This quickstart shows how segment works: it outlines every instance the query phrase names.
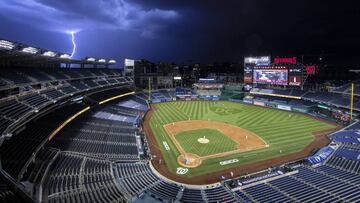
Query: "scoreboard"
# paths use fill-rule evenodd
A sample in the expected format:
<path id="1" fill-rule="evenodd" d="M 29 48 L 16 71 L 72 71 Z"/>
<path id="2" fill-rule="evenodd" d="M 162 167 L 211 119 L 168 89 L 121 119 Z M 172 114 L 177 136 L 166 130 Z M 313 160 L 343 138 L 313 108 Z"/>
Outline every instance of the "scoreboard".
<path id="1" fill-rule="evenodd" d="M 282 85 L 288 85 L 288 70 L 286 66 L 255 66 L 253 72 L 253 83 L 259 84 L 263 84 Z"/>
<path id="2" fill-rule="evenodd" d="M 271 62 L 270 57 L 271 56 L 258 56 L 254 57 L 245 57 L 244 60 L 244 83 L 247 84 L 252 84 L 253 82 L 253 70 L 255 66 L 263 66 L 270 65 Z"/>
<path id="3" fill-rule="evenodd" d="M 286 86 L 302 86 L 303 76 L 305 67 L 301 64 L 293 64 L 289 63 L 283 64 L 274 64 L 270 65 L 267 61 L 265 64 L 265 60 L 257 60 L 257 58 L 246 58 L 244 66 L 244 85 L 261 84 L 279 85 Z"/>

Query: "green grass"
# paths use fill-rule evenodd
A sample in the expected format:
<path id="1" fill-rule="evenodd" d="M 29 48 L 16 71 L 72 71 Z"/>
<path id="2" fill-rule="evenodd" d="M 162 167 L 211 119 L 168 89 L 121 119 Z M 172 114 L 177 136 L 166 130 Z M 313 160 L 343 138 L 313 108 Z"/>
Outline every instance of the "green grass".
<path id="1" fill-rule="evenodd" d="M 176 139 L 186 152 L 196 154 L 199 156 L 203 156 L 220 153 L 235 150 L 236 148 L 236 143 L 225 135 L 217 130 L 212 129 L 208 129 L 204 129 L 192 130 L 187 131 L 183 131 L 176 134 Z M 206 144 L 198 143 L 198 139 L 204 137 L 210 141 Z"/>
<path id="2" fill-rule="evenodd" d="M 156 111 L 152 114 L 150 125 L 155 136 L 160 149 L 164 156 L 165 161 L 171 172 L 176 174 L 176 170 L 179 165 L 177 162 L 177 158 L 180 154 L 164 130 L 163 125 L 171 123 L 190 119 L 195 120 L 208 120 L 224 122 L 246 129 L 255 133 L 267 142 L 270 146 L 266 148 L 256 150 L 237 154 L 227 157 L 210 159 L 203 161 L 199 167 L 190 169 L 188 173 L 182 176 L 190 177 L 234 167 L 259 161 L 286 155 L 300 151 L 314 140 L 312 133 L 318 131 L 336 128 L 334 126 L 301 114 L 278 110 L 231 102 L 221 101 L 178 101 L 165 103 L 155 104 Z M 239 159 L 238 163 L 221 166 L 218 162 L 234 158 Z M 169 152 L 164 147 L 163 142 L 167 142 L 170 148 Z M 283 153 L 278 153 L 280 149 Z"/>

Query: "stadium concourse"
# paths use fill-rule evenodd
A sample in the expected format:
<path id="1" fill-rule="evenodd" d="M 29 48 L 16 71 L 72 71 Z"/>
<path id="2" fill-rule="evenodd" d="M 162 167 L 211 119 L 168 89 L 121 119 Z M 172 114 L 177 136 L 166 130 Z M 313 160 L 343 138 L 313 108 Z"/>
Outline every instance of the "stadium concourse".
<path id="1" fill-rule="evenodd" d="M 1 58 L 6 65 L 0 67 L 0 88 L 2 96 L 0 100 L 0 156 L 1 160 L 0 179 L 0 202 L 7 202 L 151 202 L 360 202 L 360 123 L 355 121 L 340 130 L 329 135 L 331 143 L 303 158 L 238 177 L 215 177 L 222 180 L 207 184 L 185 184 L 174 180 L 154 168 L 155 152 L 148 142 L 149 136 L 143 132 L 143 123 L 149 110 L 149 96 L 153 103 L 161 103 L 176 100 L 216 100 L 223 99 L 218 86 L 200 87 L 201 98 L 197 92 L 189 88 L 183 88 L 155 90 L 150 93 L 136 90 L 133 78 L 124 76 L 123 72 L 105 67 L 95 68 L 104 65 L 102 61 L 78 61 L 60 57 L 51 59 L 43 57 L 4 51 Z M 329 95 L 316 92 L 268 89 L 252 89 L 249 96 L 241 100 L 226 96 L 228 100 L 246 105 L 275 104 L 266 107 L 285 110 L 287 116 L 289 111 L 316 105 Z M 89 68 L 61 68 L 62 63 L 94 66 Z M 176 175 L 182 176 L 189 169 L 180 167 Z M 318 113 L 303 111 L 304 115 L 315 117 Z M 345 86 L 337 90 L 347 94 L 349 87 Z M 32 58 L 26 65 L 21 65 L 27 57 Z M 284 97 L 296 94 L 298 98 Z M 335 96 L 327 101 L 332 102 L 336 100 Z M 39 68 L 37 64 L 46 64 Z"/>

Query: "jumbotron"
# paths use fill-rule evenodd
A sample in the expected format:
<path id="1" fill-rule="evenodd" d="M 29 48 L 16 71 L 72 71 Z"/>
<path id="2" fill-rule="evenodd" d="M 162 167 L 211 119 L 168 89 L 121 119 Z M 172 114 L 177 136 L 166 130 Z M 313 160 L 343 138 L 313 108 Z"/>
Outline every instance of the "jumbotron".
<path id="1" fill-rule="evenodd" d="M 69 54 L 52 51 L 0 38 L 0 162 L 0 202 L 68 202 L 262 202 L 357 202 L 360 198 L 360 123 L 357 119 L 360 112 L 360 80 L 344 80 L 340 83 L 329 80 L 319 83 L 324 73 L 323 64 L 304 64 L 297 56 L 285 57 L 245 57 L 242 63 L 226 64 L 196 64 L 176 65 L 172 63 L 155 64 L 146 60 L 125 59 L 124 66 L 120 69 L 115 60 L 98 57 L 89 57 L 79 60 L 71 59 Z M 214 65 L 219 70 L 227 70 L 231 67 L 243 67 L 237 72 L 215 72 Z"/>

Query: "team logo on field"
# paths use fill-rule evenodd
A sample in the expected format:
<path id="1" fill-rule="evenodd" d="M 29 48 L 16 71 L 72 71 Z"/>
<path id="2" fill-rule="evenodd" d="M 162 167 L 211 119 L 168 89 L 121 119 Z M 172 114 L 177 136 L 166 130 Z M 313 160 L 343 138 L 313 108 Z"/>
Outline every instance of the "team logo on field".
<path id="1" fill-rule="evenodd" d="M 215 113 L 219 115 L 229 115 L 236 114 L 241 112 L 241 110 L 239 109 L 223 106 L 212 106 L 214 107 L 210 107 L 210 110 Z"/>
<path id="2" fill-rule="evenodd" d="M 180 175 L 183 175 L 187 173 L 188 172 L 188 168 L 186 168 L 178 167 L 176 173 Z"/>

